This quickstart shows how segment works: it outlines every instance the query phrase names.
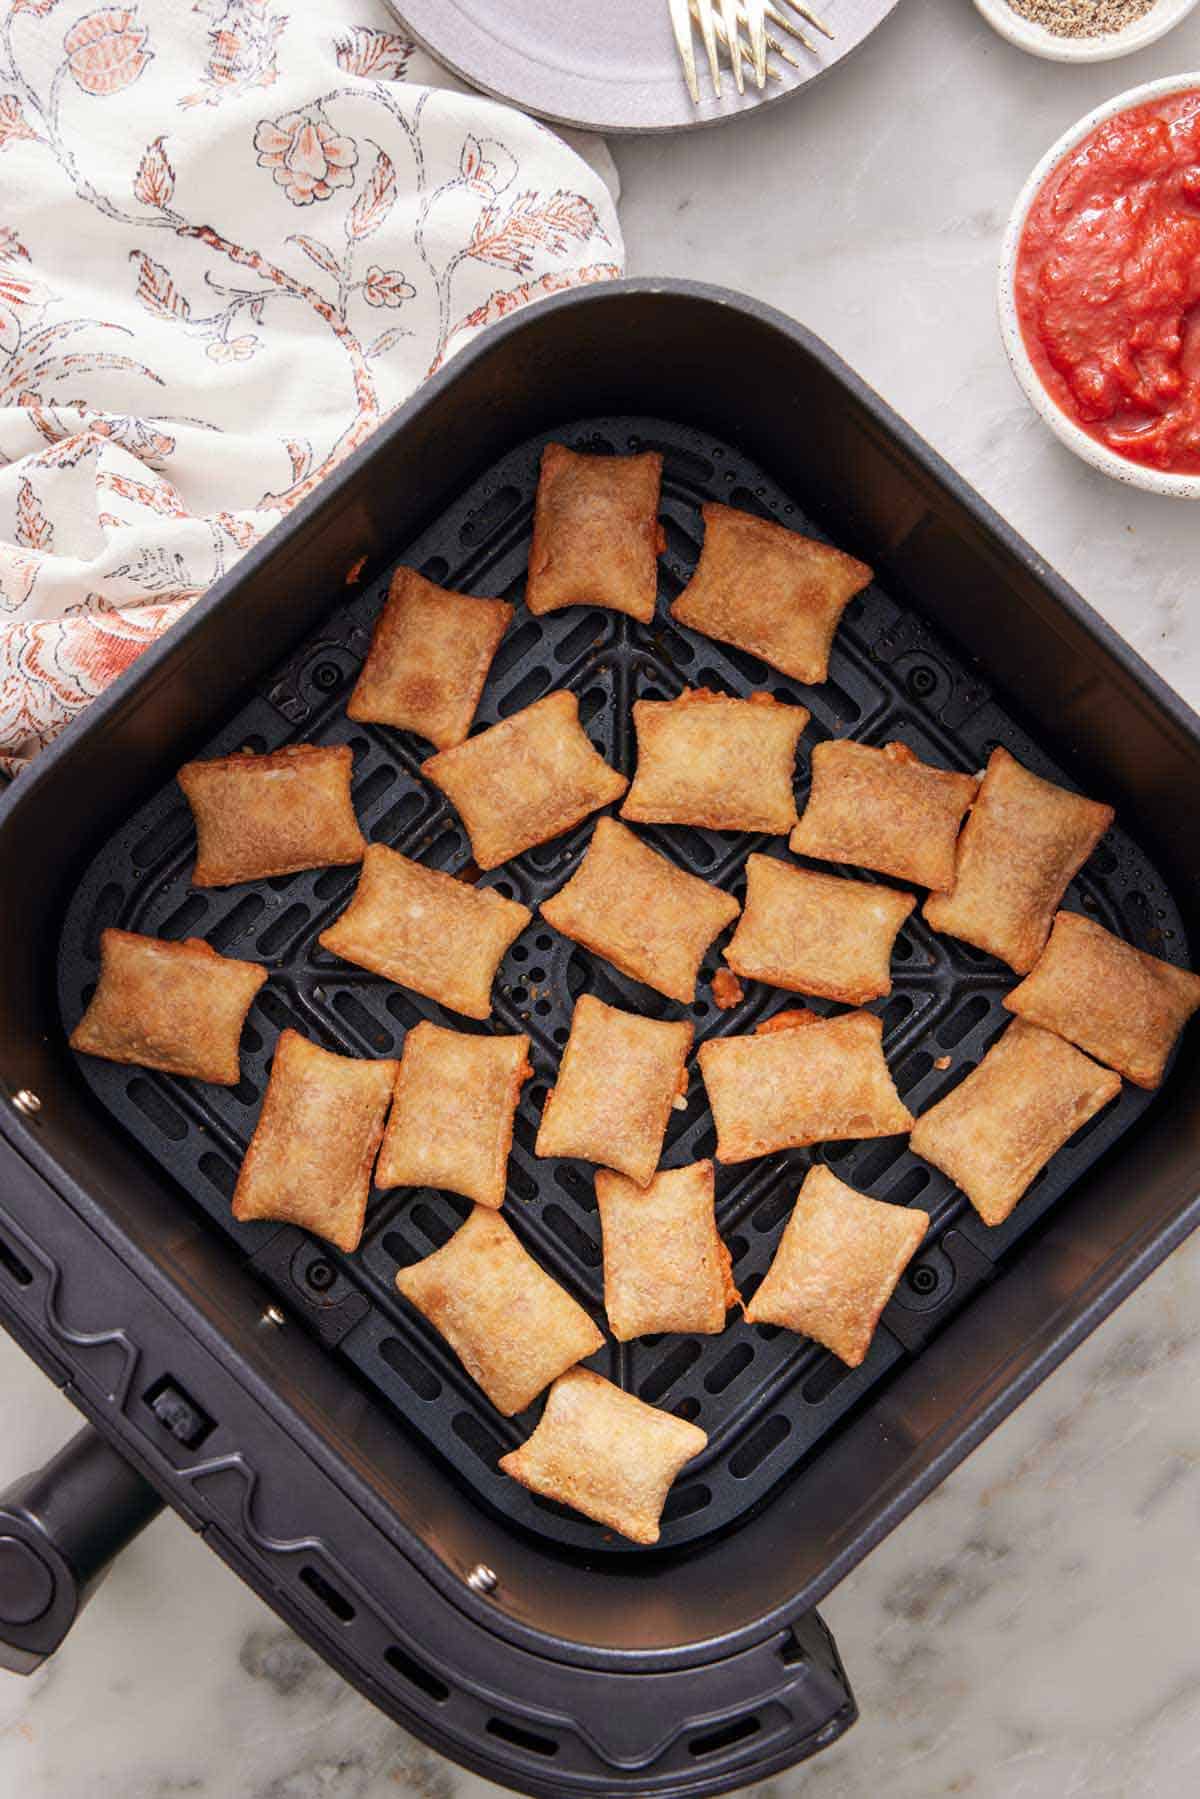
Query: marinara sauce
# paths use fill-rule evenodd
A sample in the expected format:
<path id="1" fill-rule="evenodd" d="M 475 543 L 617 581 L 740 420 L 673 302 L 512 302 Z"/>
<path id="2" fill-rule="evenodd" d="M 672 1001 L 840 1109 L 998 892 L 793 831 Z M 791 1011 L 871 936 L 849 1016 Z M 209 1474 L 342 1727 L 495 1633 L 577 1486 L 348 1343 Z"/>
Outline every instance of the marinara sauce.
<path id="1" fill-rule="evenodd" d="M 1027 351 L 1049 395 L 1082 430 L 1125 458 L 1165 471 L 1200 475 L 1200 92 L 1192 90 L 1166 96 L 1116 115 L 1098 126 L 1057 164 L 1035 196 L 1020 242 L 1015 279 L 1018 316 Z"/>

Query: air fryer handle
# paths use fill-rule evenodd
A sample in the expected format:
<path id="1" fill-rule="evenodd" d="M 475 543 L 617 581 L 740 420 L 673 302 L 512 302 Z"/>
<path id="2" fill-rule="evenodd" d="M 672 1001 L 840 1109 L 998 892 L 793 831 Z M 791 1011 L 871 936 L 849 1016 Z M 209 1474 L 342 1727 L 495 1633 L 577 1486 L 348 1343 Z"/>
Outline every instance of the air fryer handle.
<path id="1" fill-rule="evenodd" d="M 163 1502 L 155 1489 L 90 1426 L 85 1426 L 42 1468 L 16 1481 L 0 1497 L 0 1667 L 16 1673 L 31 1674 L 58 1648 L 117 1554 L 161 1511 Z"/>

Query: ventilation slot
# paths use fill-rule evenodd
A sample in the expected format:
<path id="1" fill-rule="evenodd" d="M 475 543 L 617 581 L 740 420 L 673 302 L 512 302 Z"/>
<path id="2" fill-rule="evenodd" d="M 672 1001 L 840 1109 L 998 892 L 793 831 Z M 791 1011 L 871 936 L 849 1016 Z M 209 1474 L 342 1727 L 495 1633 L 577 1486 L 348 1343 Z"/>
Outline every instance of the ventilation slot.
<path id="1" fill-rule="evenodd" d="M 511 485 L 506 485 L 489 498 L 476 511 L 472 512 L 459 530 L 460 542 L 467 547 L 473 547 L 485 541 L 517 510 L 521 503 L 521 496 L 517 488 Z"/>
<path id="2" fill-rule="evenodd" d="M 932 1177 L 926 1168 L 916 1167 L 908 1170 L 886 1194 L 888 1204 L 907 1206 L 920 1195 L 929 1184 Z"/>
<path id="3" fill-rule="evenodd" d="M 939 1042 L 947 1047 L 954 1047 L 986 1016 L 990 1008 L 990 1001 L 982 995 L 976 995 L 944 1022 L 937 1033 Z"/>
<path id="4" fill-rule="evenodd" d="M 492 1717 L 487 1720 L 486 1730 L 489 1734 L 527 1753 L 546 1758 L 558 1755 L 559 1743 L 554 1739 L 502 1718 Z"/>
<path id="5" fill-rule="evenodd" d="M 198 1159 L 197 1165 L 201 1172 L 214 1188 L 227 1198 L 231 1198 L 237 1181 L 237 1171 L 220 1157 L 211 1151 L 205 1151 Z"/>
<path id="6" fill-rule="evenodd" d="M 700 1345 L 693 1340 L 685 1340 L 677 1345 L 650 1373 L 643 1381 L 640 1390 L 640 1396 L 648 1402 L 653 1403 L 669 1390 L 698 1359 L 701 1352 Z"/>
<path id="7" fill-rule="evenodd" d="M 532 648 L 539 638 L 539 626 L 532 622 L 527 622 L 515 631 L 507 633 L 490 667 L 490 680 L 494 682 L 501 678 L 525 656 L 526 652 Z M 589 633 L 595 628 L 590 623 L 587 628 Z"/>
<path id="8" fill-rule="evenodd" d="M 400 800 L 379 820 L 372 827 L 372 840 L 390 844 L 394 842 L 408 825 L 418 816 L 422 809 L 422 798 L 419 793 L 410 792 Z M 357 868 L 351 873 L 357 877 Z M 321 877 L 327 881 L 332 877 Z"/>
<path id="9" fill-rule="evenodd" d="M 100 937 L 104 928 L 114 925 L 118 917 L 123 896 L 122 889 L 117 883 L 109 882 L 104 885 L 96 899 L 85 935 L 87 953 L 93 960 L 98 958 Z M 205 901 L 195 895 L 193 903 L 198 905 L 198 912 L 201 916 L 205 909 Z M 164 928 L 162 935 L 169 934 Z"/>
<path id="10" fill-rule="evenodd" d="M 754 1352 L 747 1343 L 740 1343 L 732 1347 L 708 1373 L 704 1381 L 705 1390 L 712 1394 L 722 1393 L 752 1361 Z"/>
<path id="11" fill-rule="evenodd" d="M 387 1055 L 393 1047 L 393 1035 L 376 1021 L 361 1003 L 349 992 L 340 989 L 333 996 L 334 1008 L 342 1019 L 354 1030 L 380 1055 Z"/>
<path id="12" fill-rule="evenodd" d="M 208 901 L 203 895 L 192 894 L 161 924 L 156 934 L 165 939 L 180 940 L 192 932 L 208 911 Z"/>
<path id="13" fill-rule="evenodd" d="M 502 719 L 507 717 L 536 700 L 549 686 L 551 678 L 550 671 L 544 667 L 537 667 L 526 674 L 499 700 L 498 711 Z"/>
<path id="14" fill-rule="evenodd" d="M 456 1436 L 469 1447 L 488 1468 L 494 1470 L 499 1459 L 506 1451 L 506 1445 L 474 1414 L 459 1411 L 453 1418 L 452 1427 Z"/>
<path id="15" fill-rule="evenodd" d="M 285 909 L 257 938 L 257 950 L 264 956 L 271 956 L 307 923 L 309 916 L 308 908 L 301 904 L 295 904 Z"/>
<path id="16" fill-rule="evenodd" d="M 263 911 L 266 902 L 258 895 L 247 895 L 221 920 L 207 933 L 207 940 L 212 947 L 223 953 L 229 945 L 244 934 Z"/>
<path id="17" fill-rule="evenodd" d="M 33 1281 L 33 1273 L 5 1240 L 0 1237 L 0 1268 L 19 1286 L 28 1287 Z"/>
<path id="18" fill-rule="evenodd" d="M 427 1401 L 435 1400 L 442 1392 L 442 1383 L 422 1359 L 398 1338 L 387 1338 L 380 1343 L 379 1352 L 382 1358 L 419 1397 Z"/>
<path id="19" fill-rule="evenodd" d="M 561 1207 L 551 1203 L 544 1211 L 544 1222 L 555 1232 L 556 1236 L 570 1248 L 579 1259 L 591 1266 L 598 1266 L 602 1258 L 601 1249 Z"/>
<path id="20" fill-rule="evenodd" d="M 450 1687 L 427 1667 L 399 1646 L 394 1644 L 384 1650 L 384 1659 L 390 1667 L 428 1697 L 438 1703 L 443 1703 L 450 1697 Z"/>
<path id="21" fill-rule="evenodd" d="M 139 869 L 145 869 L 169 851 L 181 846 L 191 832 L 192 820 L 190 811 L 175 809 L 150 830 L 130 851 L 131 859 Z"/>
<path id="22" fill-rule="evenodd" d="M 688 1743 L 689 1753 L 696 1758 L 711 1755 L 730 1748 L 758 1734 L 761 1728 L 759 1718 L 753 1714 L 745 1714 L 713 1730 L 691 1738 Z"/>
<path id="23" fill-rule="evenodd" d="M 354 791 L 355 808 L 360 815 L 367 813 L 375 803 L 394 783 L 396 776 L 396 771 L 385 766 L 377 768 L 361 782 Z"/>
<path id="24" fill-rule="evenodd" d="M 730 1473 L 736 1478 L 744 1478 L 755 1470 L 790 1435 L 791 1423 L 787 1417 L 776 1413 L 747 1436 L 730 1458 L 728 1465 Z"/>
<path id="25" fill-rule="evenodd" d="M 694 1483 L 684 1486 L 679 1486 L 672 1489 L 665 1503 L 662 1516 L 664 1522 L 673 1522 L 691 1516 L 704 1509 L 711 1503 L 712 1495 L 711 1489 L 703 1483 Z"/>
<path id="26" fill-rule="evenodd" d="M 341 1623 L 350 1623 L 356 1615 L 356 1607 L 313 1566 L 305 1564 L 300 1573 L 300 1580 L 326 1607 Z"/>
<path id="27" fill-rule="evenodd" d="M 155 1086 L 142 1077 L 136 1077 L 128 1083 L 127 1091 L 130 1099 L 142 1114 L 172 1141 L 179 1142 L 186 1137 L 188 1128 L 186 1120 Z"/>

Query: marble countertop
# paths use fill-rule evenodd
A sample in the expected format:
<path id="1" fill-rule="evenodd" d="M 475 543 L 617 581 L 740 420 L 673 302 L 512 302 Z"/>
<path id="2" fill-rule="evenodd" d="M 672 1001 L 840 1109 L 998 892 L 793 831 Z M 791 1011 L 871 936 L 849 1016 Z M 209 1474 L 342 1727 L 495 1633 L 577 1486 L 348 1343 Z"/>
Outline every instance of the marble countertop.
<path id="1" fill-rule="evenodd" d="M 795 315 L 823 336 L 955 464 L 1193 705 L 1200 705 L 1197 511 L 1116 485 L 1075 461 L 1030 413 L 1006 367 L 994 320 L 994 266 L 1007 211 L 1025 175 L 1054 137 L 1095 102 L 1145 79 L 1200 68 L 1200 15 L 1136 59 L 1078 68 L 1035 61 L 999 41 L 965 0 L 907 0 L 862 51 L 806 97 L 721 131 L 616 144 L 630 272 L 690 275 L 741 287 Z M 756 1790 L 756 1799 L 924 1799 L 959 1793 L 978 1799 L 1169 1799 L 1200 1790 L 1200 1636 L 1195 1629 L 1200 1506 L 1200 1238 L 1177 1253 L 827 1601 L 822 1610 L 838 1639 L 863 1712 L 859 1726 L 829 1754 Z M 160 1518 L 125 1555 L 58 1657 L 29 1682 L 0 1674 L 0 1794 L 33 1799 L 473 1799 L 499 1790 L 456 1770 L 390 1725 L 308 1651 L 173 1517 Z M 0 1483 L 51 1453 L 74 1428 L 78 1417 L 6 1338 L 0 1342 Z"/>

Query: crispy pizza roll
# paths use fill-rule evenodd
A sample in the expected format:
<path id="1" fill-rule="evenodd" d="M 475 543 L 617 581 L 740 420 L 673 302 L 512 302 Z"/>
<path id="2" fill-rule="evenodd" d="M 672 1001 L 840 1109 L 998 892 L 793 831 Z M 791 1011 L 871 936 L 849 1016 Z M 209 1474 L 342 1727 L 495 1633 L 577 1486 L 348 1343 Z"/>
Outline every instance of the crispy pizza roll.
<path id="1" fill-rule="evenodd" d="M 675 1000 L 690 1004 L 694 997 L 699 966 L 707 946 L 738 914 L 738 900 L 701 879 L 681 870 L 614 818 L 600 817 L 583 860 L 569 882 L 540 906 L 541 916 L 557 930 L 610 962 L 624 973 Z"/>
<path id="2" fill-rule="evenodd" d="M 349 1253 L 360 1243 L 375 1159 L 382 1138 L 397 1068 L 395 1060 L 365 1060 L 329 1053 L 289 1028 L 280 1033 L 260 1117 L 241 1167 L 232 1201 L 233 1216 L 240 1221 L 271 1219 L 299 1225 Z"/>
<path id="3" fill-rule="evenodd" d="M 178 780 L 194 815 L 199 847 L 192 879 L 195 886 L 220 886 L 284 875 L 315 867 L 350 865 L 361 861 L 366 844 L 356 820 L 350 793 L 353 754 L 348 745 L 299 744 L 264 754 L 244 752 L 213 760 L 187 763 L 178 771 Z"/>
<path id="4" fill-rule="evenodd" d="M 536 1262 L 496 1211 L 477 1206 L 444 1246 L 420 1262 L 398 1271 L 395 1285 L 444 1338 L 468 1372 L 500 1412 L 508 1416 L 524 1411 L 553 1379 L 603 1346 L 604 1336 L 581 1306 Z"/>
<path id="5" fill-rule="evenodd" d="M 743 915 L 724 956 L 736 973 L 793 991 L 860 1005 L 891 992 L 891 955 L 897 933 L 916 903 L 915 897 L 884 886 L 810 871 L 758 853 L 747 859 L 747 891 Z"/>
<path id="6" fill-rule="evenodd" d="M 1054 915 L 1066 889 L 1113 820 L 1113 810 L 1036 776 L 1000 746 L 991 753 L 983 781 L 958 845 L 955 881 L 949 892 L 931 894 L 923 911 L 930 926 L 993 954 L 1020 974 L 1028 973 L 1046 943 Z"/>
<path id="7" fill-rule="evenodd" d="M 264 967 L 220 955 L 202 940 L 166 941 L 109 927 L 102 932 L 100 976 L 96 991 L 69 1040 L 73 1049 L 114 1062 L 134 1064 L 219 1085 L 236 1085 L 240 1078 L 239 1045 L 244 1022 L 253 999 L 268 977 Z"/>
<path id="8" fill-rule="evenodd" d="M 819 1020 L 809 1014 L 791 1015 L 787 1028 L 775 1028 L 745 1036 L 711 1039 L 701 1044 L 697 1052 L 717 1131 L 717 1160 L 732 1163 L 824 1141 L 888 1136 L 909 1130 L 914 1120 L 896 1091 L 882 1051 L 882 1022 L 870 1012 L 857 1011 Z"/>
<path id="9" fill-rule="evenodd" d="M 724 1329 L 727 1311 L 739 1298 L 732 1279 L 730 1254 L 717 1230 L 714 1214 L 715 1190 L 713 1162 L 704 1160 L 683 1168 L 659 1171 L 645 1190 L 621 1175 L 600 1168 L 596 1175 L 596 1197 L 602 1226 L 605 1303 L 610 1329 L 619 1342 L 658 1331 L 716 1335 Z"/>
<path id="10" fill-rule="evenodd" d="M 690 581 L 672 604 L 671 615 L 683 625 L 754 654 L 773 667 L 807 684 L 821 683 L 827 678 L 829 654 L 839 619 L 847 603 L 872 581 L 872 568 L 837 549 L 755 515 L 713 502 L 702 507 L 705 531 L 701 555 Z"/>
<path id="11" fill-rule="evenodd" d="M 619 1171 L 645 1189 L 655 1174 L 673 1103 L 686 1089 L 685 1065 L 694 1032 L 690 1022 L 654 1021 L 605 1004 L 586 993 L 577 1000 L 556 1083 L 546 1100 L 534 1148 L 538 1157 L 578 1157 Z"/>
<path id="12" fill-rule="evenodd" d="M 948 1175 L 965 1194 L 986 1224 L 997 1225 L 1005 1221 L 1042 1167 L 1067 1140 L 1120 1091 L 1121 1077 L 1090 1060 L 1060 1037 L 1015 1018 L 963 1082 L 917 1119 L 909 1142 L 912 1150 Z"/>
<path id="13" fill-rule="evenodd" d="M 638 822 L 680 824 L 720 830 L 785 833 L 797 823 L 793 784 L 797 746 L 810 715 L 805 707 L 779 702 L 762 692 L 745 701 L 700 689 L 686 690 L 674 701 L 636 701 L 632 707 L 639 749 L 636 775 L 621 810 L 622 817 Z"/>
<path id="14" fill-rule="evenodd" d="M 811 757 L 812 786 L 804 814 L 791 835 L 790 846 L 796 854 L 868 868 L 935 889 L 950 888 L 955 877 L 955 847 L 962 819 L 979 786 L 978 777 L 926 765 L 903 743 L 890 743 L 882 749 L 840 738 L 815 745 Z"/>
<path id="15" fill-rule="evenodd" d="M 320 944 L 334 954 L 434 1000 L 466 1016 L 484 1020 L 490 1016 L 492 985 L 499 965 L 512 942 L 532 919 L 529 909 L 489 889 L 477 887 L 416 862 L 381 844 L 368 845 L 359 882 L 347 908 L 319 937 Z"/>
<path id="16" fill-rule="evenodd" d="M 1160 1083 L 1170 1054 L 1189 1017 L 1200 1007 L 1200 976 L 1134 948 L 1088 918 L 1061 910 L 1055 918 L 1049 941 L 1030 974 L 1004 997 L 1004 1006 L 1030 1023 L 1057 1033 L 1139 1086 L 1152 1089 Z"/>
<path id="17" fill-rule="evenodd" d="M 450 1030 L 422 1020 L 406 1034 L 387 1130 L 375 1174 L 378 1187 L 426 1186 L 458 1193 L 485 1206 L 499 1208 L 504 1200 L 514 1117 L 522 1086 L 532 1073 L 528 1059 L 529 1038 L 524 1035 L 487 1036 Z"/>
<path id="18" fill-rule="evenodd" d="M 442 589 L 411 568 L 398 568 L 391 579 L 387 600 L 374 629 L 369 651 L 345 711 L 351 719 L 384 724 L 417 733 L 441 750 L 466 740 L 495 652 L 513 616 L 513 607 L 499 599 L 474 597 Z"/>
<path id="19" fill-rule="evenodd" d="M 657 590 L 657 558 L 665 544 L 657 516 L 663 457 L 655 451 L 626 456 L 580 454 L 553 442 L 543 450 L 525 595 L 527 609 L 535 616 L 578 604 L 596 605 L 627 613 L 645 624 L 654 614 Z"/>
<path id="20" fill-rule="evenodd" d="M 499 1468 L 530 1490 L 568 1506 L 636 1543 L 650 1545 L 659 1541 L 661 1516 L 669 1489 L 681 1468 L 707 1447 L 707 1435 L 699 1427 L 648 1404 L 591 1371 L 576 1367 L 555 1381 L 536 1429 L 522 1446 L 499 1459 Z"/>
<path id="21" fill-rule="evenodd" d="M 853 1368 L 865 1359 L 883 1310 L 929 1226 L 929 1215 L 920 1209 L 891 1205 L 860 1194 L 837 1178 L 828 1167 L 819 1164 L 808 1171 L 768 1272 L 744 1311 L 749 1322 L 779 1325 L 817 1341 Z"/>
<path id="22" fill-rule="evenodd" d="M 597 753 L 580 724 L 576 694 L 563 690 L 550 694 L 454 748 L 441 752 L 422 763 L 422 773 L 444 792 L 459 813 L 470 839 L 474 860 L 486 871 L 530 848 L 561 835 L 590 814 L 623 795 L 629 783 Z"/>

